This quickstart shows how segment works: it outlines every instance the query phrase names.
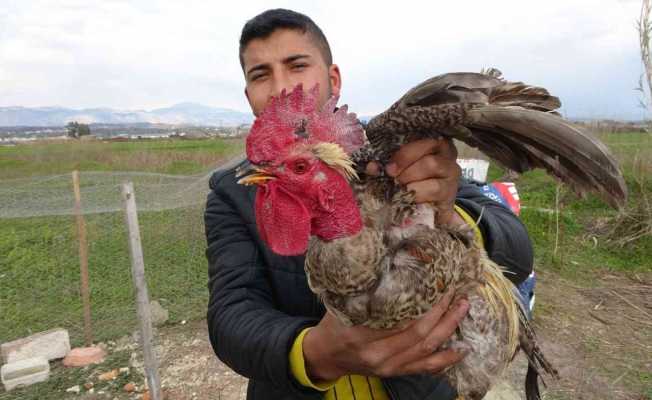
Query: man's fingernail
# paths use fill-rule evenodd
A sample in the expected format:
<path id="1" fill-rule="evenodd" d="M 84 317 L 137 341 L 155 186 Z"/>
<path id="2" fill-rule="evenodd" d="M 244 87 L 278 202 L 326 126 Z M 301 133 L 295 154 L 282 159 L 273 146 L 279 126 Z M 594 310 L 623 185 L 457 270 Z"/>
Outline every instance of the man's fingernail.
<path id="1" fill-rule="evenodd" d="M 392 162 L 386 166 L 385 170 L 387 174 L 393 177 L 396 175 L 397 171 L 397 164 Z"/>
<path id="2" fill-rule="evenodd" d="M 460 300 L 458 303 L 458 310 L 460 314 L 466 314 L 469 308 L 469 304 L 468 301 L 464 300 Z"/>

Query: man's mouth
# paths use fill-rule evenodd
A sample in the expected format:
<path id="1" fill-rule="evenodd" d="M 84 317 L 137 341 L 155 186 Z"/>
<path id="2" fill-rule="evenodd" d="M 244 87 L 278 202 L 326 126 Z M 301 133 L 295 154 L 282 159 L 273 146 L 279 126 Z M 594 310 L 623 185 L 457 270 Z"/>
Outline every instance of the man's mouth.
<path id="1" fill-rule="evenodd" d="M 264 169 L 247 162 L 246 164 L 238 168 L 236 172 L 236 177 L 241 177 L 237 182 L 238 184 L 247 185 L 258 185 L 266 183 L 267 181 L 276 179 L 276 177 L 271 174 Z"/>

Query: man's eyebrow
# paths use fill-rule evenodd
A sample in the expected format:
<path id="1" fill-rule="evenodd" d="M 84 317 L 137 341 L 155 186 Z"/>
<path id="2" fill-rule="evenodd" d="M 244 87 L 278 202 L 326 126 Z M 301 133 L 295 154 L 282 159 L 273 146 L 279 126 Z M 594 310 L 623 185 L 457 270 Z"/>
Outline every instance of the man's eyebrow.
<path id="1" fill-rule="evenodd" d="M 246 74 L 249 75 L 253 72 L 260 70 L 265 70 L 270 69 L 270 64 L 268 63 L 262 63 L 264 64 L 260 64 L 256 65 L 248 70 Z"/>
<path id="2" fill-rule="evenodd" d="M 282 61 L 283 64 L 289 64 L 295 61 L 302 59 L 308 59 L 312 57 L 308 54 L 296 54 L 285 58 Z"/>

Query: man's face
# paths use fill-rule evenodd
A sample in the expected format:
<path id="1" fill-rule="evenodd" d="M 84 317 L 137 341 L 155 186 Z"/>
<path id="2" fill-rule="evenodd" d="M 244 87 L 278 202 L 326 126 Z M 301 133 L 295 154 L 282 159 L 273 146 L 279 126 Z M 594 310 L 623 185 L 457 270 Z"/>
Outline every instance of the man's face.
<path id="1" fill-rule="evenodd" d="M 301 82 L 304 90 L 308 90 L 318 83 L 320 88 L 319 107 L 323 105 L 331 95 L 339 95 L 341 84 L 340 72 L 336 64 L 327 66 L 318 48 L 313 42 L 308 33 L 304 34 L 297 30 L 283 29 L 278 29 L 265 39 L 253 39 L 246 47 L 243 53 L 244 70 L 246 83 L 245 93 L 255 116 L 259 115 L 267 104 L 271 97 L 279 95 L 284 88 L 288 92 Z"/>

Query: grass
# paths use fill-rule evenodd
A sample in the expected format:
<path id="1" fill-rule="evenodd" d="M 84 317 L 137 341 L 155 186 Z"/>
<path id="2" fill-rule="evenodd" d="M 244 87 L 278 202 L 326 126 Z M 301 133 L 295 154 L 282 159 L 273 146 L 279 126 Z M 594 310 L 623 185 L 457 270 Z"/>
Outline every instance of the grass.
<path id="1" fill-rule="evenodd" d="M 243 139 L 207 139 L 203 140 L 150 140 L 119 142 L 85 141 L 68 141 L 56 143 L 40 142 L 12 147 L 0 146 L 0 179 L 9 179 L 67 173 L 76 169 L 83 171 L 127 171 L 154 172 L 172 174 L 194 174 L 202 172 L 215 165 L 230 155 L 242 150 L 243 146 Z"/>
<path id="2" fill-rule="evenodd" d="M 0 325 L 0 342 L 57 326 L 69 328 L 74 344 L 80 344 L 82 337 L 82 307 L 79 298 L 79 266 L 74 216 L 49 216 L 41 217 L 4 219 L 0 227 L 0 285 L 0 305 L 5 323 Z M 596 269 L 633 273 L 652 270 L 652 237 L 645 237 L 630 246 L 622 248 L 607 245 L 604 238 L 590 231 L 591 223 L 597 219 L 613 217 L 615 212 L 594 196 L 578 200 L 564 188 L 559 232 L 556 225 L 556 214 L 540 210 L 555 209 L 556 182 L 542 171 L 531 171 L 519 177 L 517 185 L 524 207 L 521 216 L 530 233 L 535 249 L 537 268 L 547 268 L 578 282 L 590 283 Z M 227 140 L 178 141 L 162 140 L 134 142 L 76 142 L 19 146 L 0 149 L 0 162 L 15 166 L 2 172 L 15 178 L 37 175 L 46 171 L 50 174 L 67 173 L 71 167 L 87 166 L 92 170 L 125 170 L 138 167 L 146 171 L 189 174 L 205 171 L 207 166 L 241 149 L 241 141 Z M 159 299 L 170 310 L 172 321 L 203 317 L 206 295 L 206 269 L 201 205 L 180 209 L 139 213 L 151 299 Z M 87 214 L 93 328 L 97 340 L 104 340 L 131 332 L 135 327 L 135 314 L 128 252 L 122 212 Z M 642 189 L 634 184 L 636 177 L 646 175 L 652 167 L 652 161 L 635 161 L 652 155 L 652 141 L 648 134 L 606 134 L 602 138 L 620 159 L 630 191 L 630 208 L 646 193 L 652 193 L 652 179 L 646 179 Z M 503 171 L 492 164 L 489 172 L 490 180 L 502 175 Z"/>
<path id="3" fill-rule="evenodd" d="M 3 322 L 0 326 L 0 343 L 58 326 L 69 329 L 73 345 L 81 345 L 83 340 L 83 325 L 78 258 L 74 220 L 72 216 L 4 219 L 0 227 L 0 268 L 0 279 L 3 289 L 0 293 L 0 306 Z M 139 214 L 149 293 L 152 299 L 161 299 L 162 305 L 170 311 L 170 322 L 204 317 L 207 294 L 206 283 L 206 262 L 203 253 L 205 241 L 202 230 L 201 209 L 197 207 Z M 93 329 L 96 341 L 102 341 L 129 333 L 136 329 L 135 305 L 126 235 L 121 212 L 86 215 L 89 249 L 89 268 Z"/>
<path id="4" fill-rule="evenodd" d="M 516 181 L 523 208 L 520 217 L 528 229 L 535 249 L 535 257 L 538 268 L 550 268 L 559 273 L 565 278 L 581 283 L 588 283 L 593 279 L 595 270 L 617 271 L 623 273 L 652 272 L 652 236 L 646 236 L 626 247 L 617 247 L 607 243 L 607 238 L 590 229 L 597 219 L 614 218 L 617 213 L 599 198 L 590 194 L 584 199 L 577 198 L 566 185 L 560 185 L 551 177 L 540 169 L 522 174 Z M 645 133 L 600 134 L 599 136 L 607 145 L 620 163 L 629 191 L 628 203 L 624 213 L 635 209 L 645 197 L 652 201 L 652 135 Z M 504 175 L 505 171 L 492 163 L 488 176 L 489 181 L 497 179 Z M 559 231 L 557 228 L 555 210 L 557 187 L 560 187 L 561 198 Z M 478 155 L 473 149 L 463 148 L 459 152 L 466 157 Z M 559 241 L 555 253 L 555 240 Z"/>
<path id="5" fill-rule="evenodd" d="M 83 340 L 83 324 L 75 218 L 71 215 L 5 219 L 0 220 L 0 308 L 3 322 L 0 326 L 0 343 L 59 326 L 69 329 L 72 345 L 81 345 Z M 68 174 L 73 167 L 83 171 L 136 171 L 186 175 L 205 172 L 242 149 L 242 140 L 209 139 L 196 141 L 78 142 L 35 144 L 12 147 L 0 147 L 0 164 L 8 168 L 2 168 L 2 178 L 26 178 L 44 175 Z M 203 227 L 203 204 L 170 210 L 139 212 L 139 216 L 150 298 L 159 300 L 170 313 L 170 322 L 204 317 L 207 294 L 205 247 Z M 88 213 L 85 218 L 88 237 L 90 288 L 93 332 L 96 341 L 102 341 L 129 333 L 136 329 L 136 314 L 128 248 L 122 212 Z M 63 194 L 70 197 L 70 180 L 66 177 L 33 185 L 45 190 L 37 195 L 51 197 Z M 137 200 L 153 202 L 163 188 L 136 184 Z M 118 198 L 118 187 L 94 196 Z M 199 182 L 201 187 L 193 188 L 204 193 L 207 189 L 205 182 Z M 84 179 L 81 187 L 94 184 Z M 156 190 L 149 196 L 144 190 Z M 92 191 L 85 200 L 91 202 Z M 26 209 L 33 204 L 25 200 Z M 12 196 L 4 202 L 16 201 Z"/>
<path id="6" fill-rule="evenodd" d="M 83 321 L 79 287 L 79 266 L 74 216 L 58 216 L 0 219 L 0 301 L 0 343 L 57 326 L 69 329 L 73 346 L 83 342 Z M 617 213 L 594 196 L 578 200 L 563 185 L 559 233 L 556 228 L 556 215 L 540 209 L 554 209 L 557 183 L 541 171 L 533 171 L 522 175 L 516 182 L 524 208 L 521 217 L 531 236 L 535 249 L 537 268 L 554 272 L 580 285 L 590 286 L 598 270 L 630 274 L 652 271 L 652 237 L 645 237 L 625 248 L 608 245 L 606 238 L 591 228 L 596 219 L 614 217 Z M 242 140 L 211 140 L 190 141 L 74 142 L 0 147 L 0 180 L 69 173 L 73 169 L 88 171 L 132 171 L 187 175 L 205 172 L 223 160 L 242 150 Z M 204 318 L 207 298 L 205 244 L 201 205 L 178 209 L 139 213 L 150 298 L 159 300 L 170 312 L 170 322 Z M 86 214 L 89 248 L 89 259 L 93 330 L 96 342 L 109 340 L 132 332 L 136 329 L 135 309 L 126 236 L 122 212 Z M 621 163 L 630 192 L 629 210 L 652 193 L 652 142 L 650 134 L 632 133 L 601 136 Z M 24 390 L 0 395 L 0 399 L 61 398 L 61 389 L 83 383 L 75 370 L 65 370 L 56 364 L 49 382 Z M 503 171 L 492 164 L 489 173 L 490 180 L 503 176 Z M 651 376 L 643 374 L 638 378 L 649 386 Z M 123 359 L 116 359 L 115 365 L 125 366 Z M 49 391 L 59 394 L 48 397 L 43 394 Z M 468 148 L 459 152 L 468 157 Z M 556 253 L 554 242 L 559 241 Z"/>

